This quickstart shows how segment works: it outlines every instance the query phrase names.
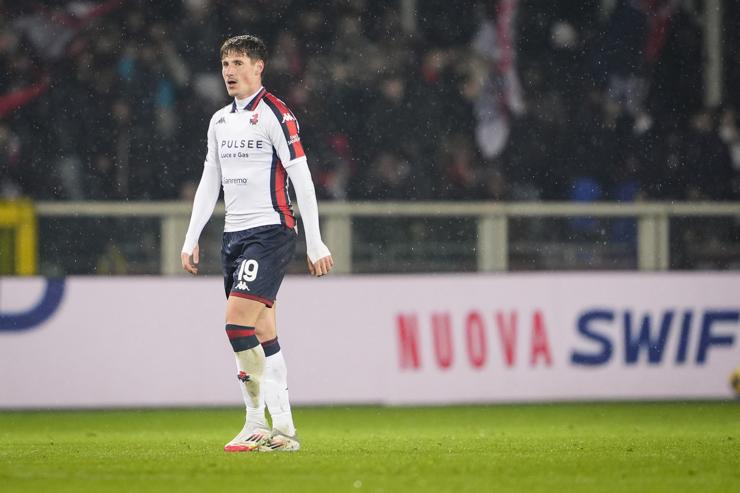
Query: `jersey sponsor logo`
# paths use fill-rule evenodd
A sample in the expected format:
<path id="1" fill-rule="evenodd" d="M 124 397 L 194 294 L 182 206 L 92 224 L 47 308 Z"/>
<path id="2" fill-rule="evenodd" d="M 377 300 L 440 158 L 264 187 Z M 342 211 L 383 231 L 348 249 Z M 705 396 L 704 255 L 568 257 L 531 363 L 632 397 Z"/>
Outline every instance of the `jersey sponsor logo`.
<path id="1" fill-rule="evenodd" d="M 225 152 L 220 155 L 221 160 L 222 159 L 243 158 L 249 158 L 249 154 L 245 152 Z"/>
<path id="2" fill-rule="evenodd" d="M 225 178 L 221 181 L 223 185 L 247 185 L 249 179 L 245 178 Z"/>
<path id="3" fill-rule="evenodd" d="M 226 121 L 225 116 L 222 116 L 216 123 L 216 125 L 224 123 L 226 123 Z"/>
<path id="4" fill-rule="evenodd" d="M 227 140 L 225 139 L 221 141 L 220 147 L 227 149 L 261 149 L 266 148 L 264 141 L 260 140 L 246 139 L 233 139 Z"/>
<path id="5" fill-rule="evenodd" d="M 258 122 L 259 117 L 259 113 L 255 112 L 252 116 L 249 121 L 251 125 L 256 125 Z"/>
<path id="6" fill-rule="evenodd" d="M 295 117 L 292 114 L 288 113 L 283 113 L 282 116 L 282 123 L 285 123 L 289 121 L 296 121 Z"/>
<path id="7" fill-rule="evenodd" d="M 249 153 L 241 151 L 244 149 L 255 149 L 259 150 L 266 149 L 265 142 L 261 140 L 243 139 L 233 139 L 229 140 L 222 140 L 220 143 L 220 147 L 221 151 L 220 156 L 221 159 L 226 159 L 249 158 Z M 233 150 L 235 152 L 229 152 L 229 150 Z"/>

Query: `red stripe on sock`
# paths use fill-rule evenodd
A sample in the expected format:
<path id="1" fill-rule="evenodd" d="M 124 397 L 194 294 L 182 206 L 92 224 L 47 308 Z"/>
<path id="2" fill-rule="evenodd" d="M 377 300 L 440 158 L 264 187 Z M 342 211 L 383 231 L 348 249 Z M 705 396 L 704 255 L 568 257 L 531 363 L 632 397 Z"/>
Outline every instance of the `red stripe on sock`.
<path id="1" fill-rule="evenodd" d="M 229 338 L 229 339 L 233 339 L 245 337 L 254 336 L 255 335 L 255 331 L 254 329 L 250 330 L 245 329 L 243 330 L 227 330 L 227 334 Z"/>

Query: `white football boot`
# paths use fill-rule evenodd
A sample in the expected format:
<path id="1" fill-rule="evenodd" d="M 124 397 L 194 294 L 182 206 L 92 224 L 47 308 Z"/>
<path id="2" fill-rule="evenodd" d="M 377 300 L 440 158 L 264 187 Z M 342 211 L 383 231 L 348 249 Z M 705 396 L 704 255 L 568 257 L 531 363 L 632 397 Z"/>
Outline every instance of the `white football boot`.
<path id="1" fill-rule="evenodd" d="M 259 451 L 262 452 L 280 452 L 278 451 L 291 452 L 298 451 L 301 446 L 297 434 L 290 436 L 283 433 L 277 430 L 273 430 L 267 440 L 259 446 Z"/>
<path id="2" fill-rule="evenodd" d="M 247 452 L 254 451 L 258 449 L 269 442 L 271 438 L 271 431 L 259 425 L 245 424 L 244 428 L 237 436 L 224 446 L 224 452 Z"/>

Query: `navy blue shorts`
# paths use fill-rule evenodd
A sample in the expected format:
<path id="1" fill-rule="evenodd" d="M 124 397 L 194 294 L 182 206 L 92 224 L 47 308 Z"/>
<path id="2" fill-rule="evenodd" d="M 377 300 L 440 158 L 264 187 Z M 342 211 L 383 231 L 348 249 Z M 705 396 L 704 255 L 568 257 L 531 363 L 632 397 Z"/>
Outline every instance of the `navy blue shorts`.
<path id="1" fill-rule="evenodd" d="M 263 303 L 268 307 L 272 307 L 288 266 L 294 255 L 297 239 L 297 232 L 282 225 L 267 225 L 234 232 L 225 232 L 223 236 L 222 253 L 225 292 L 227 297 L 232 296 L 255 300 Z"/>

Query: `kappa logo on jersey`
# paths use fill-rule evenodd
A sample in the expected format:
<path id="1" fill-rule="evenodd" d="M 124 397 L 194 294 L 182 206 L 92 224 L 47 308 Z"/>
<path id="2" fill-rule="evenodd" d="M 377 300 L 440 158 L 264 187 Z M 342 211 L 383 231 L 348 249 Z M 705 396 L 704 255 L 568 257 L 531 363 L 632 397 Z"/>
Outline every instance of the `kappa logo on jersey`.
<path id="1" fill-rule="evenodd" d="M 282 123 L 284 123 L 290 121 L 296 121 L 296 119 L 292 114 L 288 113 L 283 113 Z"/>
<path id="2" fill-rule="evenodd" d="M 259 117 L 259 113 L 255 112 L 252 116 L 249 121 L 251 125 L 256 125 L 258 122 Z"/>
<path id="3" fill-rule="evenodd" d="M 226 123 L 226 121 L 225 116 L 222 116 L 216 123 L 216 125 L 224 123 Z"/>

